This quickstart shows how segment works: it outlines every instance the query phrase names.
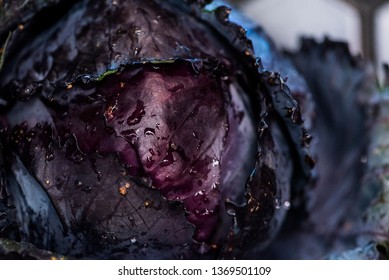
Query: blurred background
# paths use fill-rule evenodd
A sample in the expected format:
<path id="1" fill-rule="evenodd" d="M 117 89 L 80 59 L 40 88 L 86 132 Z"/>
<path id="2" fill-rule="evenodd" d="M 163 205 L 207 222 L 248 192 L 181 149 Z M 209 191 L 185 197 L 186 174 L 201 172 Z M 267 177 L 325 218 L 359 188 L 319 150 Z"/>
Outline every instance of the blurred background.
<path id="1" fill-rule="evenodd" d="M 382 63 L 389 63 L 389 0 L 230 0 L 229 2 L 242 10 L 253 20 L 262 25 L 279 47 L 290 50 L 299 48 L 299 37 L 304 36 L 313 37 L 319 41 L 323 40 L 325 36 L 333 40 L 347 41 L 353 55 L 361 55 L 374 63 L 380 76 L 382 76 Z"/>
<path id="2" fill-rule="evenodd" d="M 377 190 L 384 192 L 389 184 L 378 178 L 387 178 L 387 155 L 381 152 L 388 148 L 388 100 L 388 94 L 375 101 L 382 106 L 377 111 L 381 120 L 375 119 L 374 131 L 367 129 L 371 120 L 376 117 L 361 100 L 367 100 L 376 93 L 376 78 L 370 67 L 363 63 L 359 67 L 346 57 L 343 51 L 336 52 L 327 45 L 323 44 L 327 48 L 327 52 L 307 48 L 298 56 L 294 56 L 294 63 L 307 82 L 312 92 L 316 103 L 315 116 L 316 141 L 318 178 L 313 188 L 308 191 L 306 216 L 302 215 L 296 218 L 291 211 L 277 238 L 263 254 L 270 259 L 318 259 L 324 256 L 337 259 L 368 259 L 380 249 L 380 242 L 387 242 L 388 224 L 388 201 L 380 198 L 369 207 L 373 197 L 378 197 Z M 389 13 L 389 0 L 231 0 L 231 4 L 237 6 L 250 18 L 264 28 L 279 48 L 291 51 L 296 50 L 300 47 L 300 37 L 310 37 L 321 43 L 327 36 L 330 40 L 347 42 L 352 55 L 360 56 L 373 63 L 381 81 L 389 81 L 389 71 L 384 75 L 382 64 L 389 61 Z M 367 145 L 372 147 L 366 158 Z M 382 87 L 389 89 L 389 82 Z M 385 259 L 389 256 L 384 248 Z"/>

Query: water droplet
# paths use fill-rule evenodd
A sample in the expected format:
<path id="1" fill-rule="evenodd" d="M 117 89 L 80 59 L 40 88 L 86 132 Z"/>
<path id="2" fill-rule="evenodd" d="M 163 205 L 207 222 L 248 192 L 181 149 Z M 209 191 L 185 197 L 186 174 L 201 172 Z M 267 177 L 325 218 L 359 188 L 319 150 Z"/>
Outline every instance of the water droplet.
<path id="1" fill-rule="evenodd" d="M 134 56 L 138 56 L 139 52 L 141 51 L 141 47 L 136 47 L 134 50 Z"/>
<path id="2" fill-rule="evenodd" d="M 199 141 L 196 147 L 196 150 L 200 150 L 201 147 L 204 142 L 204 141 L 199 139 Z"/>
<path id="3" fill-rule="evenodd" d="M 216 167 L 220 165 L 220 161 L 214 158 L 212 160 L 212 166 Z"/>
<path id="4" fill-rule="evenodd" d="M 289 207 L 290 209 L 291 203 L 289 201 L 285 201 L 284 204 L 284 208 L 288 209 Z"/>
<path id="5" fill-rule="evenodd" d="M 205 191 L 203 190 L 199 190 L 201 191 L 197 191 L 195 194 L 195 196 L 201 196 L 205 194 Z"/>
<path id="6" fill-rule="evenodd" d="M 155 134 L 155 129 L 151 128 L 145 128 L 144 131 L 144 135 L 147 136 L 154 136 Z"/>
<path id="7" fill-rule="evenodd" d="M 221 79 L 223 81 L 229 81 L 230 77 L 228 76 L 222 76 Z"/>
<path id="8" fill-rule="evenodd" d="M 136 237 L 132 237 L 130 240 L 132 244 L 133 242 L 133 244 L 137 243 L 137 238 Z"/>
<path id="9" fill-rule="evenodd" d="M 132 113 L 127 119 L 127 124 L 130 126 L 140 123 L 144 115 L 145 115 L 144 104 L 142 101 L 138 100 L 137 103 L 135 110 Z"/>
<path id="10" fill-rule="evenodd" d="M 217 183 L 212 183 L 211 188 L 213 190 L 218 190 L 219 189 L 219 185 L 221 184 Z"/>
<path id="11" fill-rule="evenodd" d="M 173 153 L 172 152 L 168 152 L 166 156 L 163 159 L 160 164 L 161 167 L 162 165 L 162 167 L 170 165 L 175 163 L 176 161 L 176 159 Z"/>
<path id="12" fill-rule="evenodd" d="M 72 155 L 71 158 L 72 161 L 77 164 L 81 163 L 84 159 L 84 156 L 83 155 L 79 153 L 76 153 Z"/>
<path id="13" fill-rule="evenodd" d="M 140 28 L 136 27 L 134 30 L 134 32 L 136 35 L 140 35 L 142 32 Z"/>
<path id="14" fill-rule="evenodd" d="M 235 217 L 237 213 L 236 210 L 236 208 L 234 207 L 227 207 L 226 210 L 227 214 L 233 217 Z"/>
<path id="15" fill-rule="evenodd" d="M 150 154 L 154 156 L 156 154 L 154 150 L 155 149 L 150 148 L 149 149 Z"/>
<path id="16" fill-rule="evenodd" d="M 309 146 L 309 145 L 311 142 L 313 138 L 309 133 L 308 135 L 308 132 L 304 129 L 302 137 L 302 144 L 305 146 Z"/>
<path id="17" fill-rule="evenodd" d="M 54 155 L 53 151 L 49 149 L 49 150 L 46 151 L 46 153 L 45 157 L 46 161 L 52 161 L 54 159 Z"/>
<path id="18" fill-rule="evenodd" d="M 275 205 L 275 209 L 280 209 L 281 207 L 281 203 L 279 199 L 275 199 L 274 203 Z"/>
<path id="19" fill-rule="evenodd" d="M 143 165 L 147 168 L 151 168 L 155 161 L 153 160 L 152 156 L 147 156 L 146 161 L 148 162 Z"/>
<path id="20" fill-rule="evenodd" d="M 91 83 L 94 80 L 92 76 L 88 74 L 84 74 L 86 75 L 81 75 L 80 78 L 80 80 L 83 85 L 87 85 Z"/>
<path id="21" fill-rule="evenodd" d="M 261 120 L 258 125 L 257 131 L 260 135 L 261 136 L 268 127 L 268 124 L 263 120 Z"/>
<path id="22" fill-rule="evenodd" d="M 74 183 L 75 186 L 78 187 L 82 187 L 83 185 L 83 183 L 79 180 L 75 180 Z"/>
<path id="23" fill-rule="evenodd" d="M 50 184 L 50 180 L 48 179 L 46 179 L 45 182 L 45 184 L 49 185 Z"/>
<path id="24" fill-rule="evenodd" d="M 134 129 L 130 129 L 128 130 L 122 131 L 121 134 L 127 142 L 128 142 L 133 145 L 134 145 L 138 137 L 138 136 L 135 130 Z"/>
<path id="25" fill-rule="evenodd" d="M 177 150 L 177 146 L 176 145 L 173 141 L 171 144 L 170 142 L 170 146 L 173 150 Z"/>
<path id="26" fill-rule="evenodd" d="M 143 206 L 146 208 L 151 208 L 154 204 L 154 202 L 149 200 L 145 200 L 143 203 Z"/>
<path id="27" fill-rule="evenodd" d="M 195 215 L 199 217 L 200 216 L 207 216 L 213 213 L 213 212 L 214 211 L 207 208 L 203 209 L 195 209 L 194 211 Z"/>

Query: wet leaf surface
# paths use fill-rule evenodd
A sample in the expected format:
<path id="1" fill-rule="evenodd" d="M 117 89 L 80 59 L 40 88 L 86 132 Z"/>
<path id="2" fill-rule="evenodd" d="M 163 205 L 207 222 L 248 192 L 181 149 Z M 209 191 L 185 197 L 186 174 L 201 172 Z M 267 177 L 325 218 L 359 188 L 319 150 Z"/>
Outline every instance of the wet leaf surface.
<path id="1" fill-rule="evenodd" d="M 1 151 L 0 172 L 0 244 L 3 258 L 49 258 L 64 255 L 69 258 L 166 259 L 303 258 L 372 259 L 385 258 L 387 235 L 386 162 L 385 158 L 386 108 L 383 94 L 374 103 L 375 77 L 369 65 L 350 55 L 345 44 L 327 41 L 320 43 L 305 39 L 299 52 L 285 55 L 277 51 L 269 36 L 259 27 L 218 1 L 123 1 L 49 1 L 1 2 L 0 41 L 2 46 L 0 74 Z"/>
<path id="2" fill-rule="evenodd" d="M 4 209 L 9 205 L 14 208 L 5 215 L 15 220 L 22 241 L 32 243 L 40 248 L 79 258 L 251 258 L 273 238 L 283 221 L 290 203 L 290 189 L 299 182 L 301 188 L 310 180 L 310 167 L 304 159 L 309 155 L 300 138 L 308 133 L 303 129 L 300 109 L 288 90 L 274 94 L 272 87 L 286 87 L 275 73 L 264 71 L 243 28 L 228 20 L 229 10 L 226 6 L 204 12 L 205 2 L 158 1 L 104 1 L 100 2 L 80 1 L 61 7 L 47 3 L 35 8 L 40 12 L 22 12 L 23 28 L 14 29 L 4 52 L 1 72 L 2 102 L 2 142 L 4 146 Z M 43 21 L 38 16 L 50 13 L 51 21 Z M 42 234 L 49 237 L 43 240 L 35 238 Z M 297 174 L 303 174 L 299 180 L 291 180 Z M 270 60 L 277 53 L 267 54 Z M 6 6 L 14 12 L 14 6 Z"/>

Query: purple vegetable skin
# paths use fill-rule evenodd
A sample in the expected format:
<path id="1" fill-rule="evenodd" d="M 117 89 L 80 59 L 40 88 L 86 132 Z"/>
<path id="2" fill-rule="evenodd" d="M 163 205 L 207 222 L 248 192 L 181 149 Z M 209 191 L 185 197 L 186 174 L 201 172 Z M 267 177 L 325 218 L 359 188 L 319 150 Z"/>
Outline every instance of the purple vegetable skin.
<path id="1" fill-rule="evenodd" d="M 76 3 L 54 3 L 25 18 L 25 22 L 8 37 L 0 78 L 1 95 L 2 191 L 2 204 L 15 205 L 6 212 L 14 227 L 4 237 L 30 243 L 41 249 L 75 258 L 179 259 L 184 258 L 257 258 L 259 253 L 275 236 L 295 195 L 291 188 L 301 193 L 311 178 L 313 163 L 308 150 L 310 136 L 304 127 L 300 107 L 292 95 L 303 97 L 302 108 L 308 108 L 303 98 L 309 99 L 309 93 L 297 90 L 301 81 L 291 82 L 292 93 L 279 74 L 266 71 L 257 57 L 262 55 L 269 61 L 281 63 L 283 58 L 276 53 L 256 53 L 243 28 L 228 20 L 229 9 L 223 6 L 207 12 L 202 1 L 133 1 L 80 1 Z M 271 44 L 261 33 L 255 33 L 255 40 Z M 284 69 L 294 69 L 286 61 Z"/>

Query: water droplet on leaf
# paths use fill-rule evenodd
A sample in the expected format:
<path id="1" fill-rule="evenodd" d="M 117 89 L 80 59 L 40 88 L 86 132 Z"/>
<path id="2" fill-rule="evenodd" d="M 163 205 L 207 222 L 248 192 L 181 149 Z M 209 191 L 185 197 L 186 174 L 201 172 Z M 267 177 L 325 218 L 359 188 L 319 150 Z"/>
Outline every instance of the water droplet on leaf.
<path id="1" fill-rule="evenodd" d="M 144 135 L 147 136 L 154 136 L 155 134 L 155 129 L 151 128 L 145 128 L 144 131 Z"/>

